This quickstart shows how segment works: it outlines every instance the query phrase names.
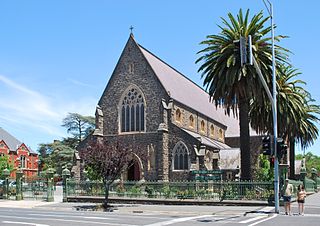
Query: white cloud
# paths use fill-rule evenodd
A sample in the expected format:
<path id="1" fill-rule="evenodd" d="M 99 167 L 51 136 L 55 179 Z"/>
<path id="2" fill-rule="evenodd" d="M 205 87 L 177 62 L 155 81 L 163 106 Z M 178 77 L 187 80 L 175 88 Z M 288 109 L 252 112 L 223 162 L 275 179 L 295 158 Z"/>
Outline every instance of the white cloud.
<path id="1" fill-rule="evenodd" d="M 84 83 L 83 82 L 70 78 L 68 78 L 68 82 L 69 81 L 74 84 L 78 86 L 88 87 L 92 88 L 95 86 L 90 84 Z"/>
<path id="2" fill-rule="evenodd" d="M 62 119 L 66 116 L 68 112 L 75 112 L 86 115 L 94 115 L 95 106 L 97 101 L 93 98 L 87 98 L 84 100 L 79 99 L 68 102 L 66 96 L 62 94 L 54 98 L 50 98 L 47 96 L 20 84 L 16 81 L 11 80 L 3 75 L 0 75 L 0 124 L 12 125 L 12 127 L 20 127 L 26 130 L 38 131 L 39 138 L 45 134 L 52 136 L 60 136 L 58 137 L 66 136 L 65 129 L 61 127 Z"/>

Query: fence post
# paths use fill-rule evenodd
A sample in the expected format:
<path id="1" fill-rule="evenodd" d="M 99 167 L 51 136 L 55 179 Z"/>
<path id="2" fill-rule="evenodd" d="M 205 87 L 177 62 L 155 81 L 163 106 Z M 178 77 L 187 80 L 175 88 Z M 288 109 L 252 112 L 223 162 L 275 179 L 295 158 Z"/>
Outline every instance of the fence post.
<path id="1" fill-rule="evenodd" d="M 66 168 L 62 171 L 63 183 L 63 202 L 67 202 L 67 180 L 71 174 L 69 170 Z"/>
<path id="2" fill-rule="evenodd" d="M 9 169 L 5 168 L 6 169 L 3 169 L 2 173 L 5 178 L 5 185 L 6 199 L 9 199 L 9 179 L 10 173 Z"/>
<path id="3" fill-rule="evenodd" d="M 306 184 L 307 186 L 306 181 L 306 176 L 307 172 L 305 167 L 302 167 L 300 171 L 300 177 L 303 182 L 303 184 L 307 192 L 307 189 Z"/>
<path id="4" fill-rule="evenodd" d="M 316 169 L 314 168 L 311 169 L 311 173 L 312 177 L 311 175 L 312 181 L 313 179 L 315 183 L 314 184 L 314 189 L 316 193 L 317 190 L 317 185 L 318 187 L 317 182 L 317 175 L 318 173 Z"/>
<path id="5" fill-rule="evenodd" d="M 21 200 L 23 199 L 22 192 L 22 183 L 23 171 L 20 169 L 18 169 L 16 173 L 16 200 Z"/>
<path id="6" fill-rule="evenodd" d="M 52 168 L 48 168 L 50 169 L 47 169 L 46 173 L 47 177 L 47 185 L 48 183 L 47 192 L 47 200 L 48 202 L 52 202 L 54 201 L 53 192 L 53 180 L 54 170 Z"/>

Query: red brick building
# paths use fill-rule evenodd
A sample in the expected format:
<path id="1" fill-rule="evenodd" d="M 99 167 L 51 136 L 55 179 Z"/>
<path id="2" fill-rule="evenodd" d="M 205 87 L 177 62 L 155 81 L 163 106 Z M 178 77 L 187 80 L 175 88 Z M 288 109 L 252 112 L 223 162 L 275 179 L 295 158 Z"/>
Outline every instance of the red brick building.
<path id="1" fill-rule="evenodd" d="M 17 139 L 2 128 L 0 126 L 0 155 L 9 156 L 9 160 L 10 164 L 13 164 L 13 169 L 11 172 L 10 177 L 15 178 L 17 169 L 20 167 L 23 170 L 25 177 L 30 177 L 34 176 L 38 174 L 38 154 L 25 144 Z"/>

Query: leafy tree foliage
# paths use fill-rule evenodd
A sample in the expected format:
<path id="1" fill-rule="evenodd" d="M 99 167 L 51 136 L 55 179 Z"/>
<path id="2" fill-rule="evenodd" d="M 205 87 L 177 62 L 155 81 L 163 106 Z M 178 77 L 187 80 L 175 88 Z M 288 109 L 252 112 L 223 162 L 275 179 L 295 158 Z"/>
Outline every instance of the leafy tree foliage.
<path id="1" fill-rule="evenodd" d="M 11 164 L 9 160 L 9 156 L 5 155 L 7 156 L 0 156 L 0 177 L 3 178 L 2 171 L 3 173 L 3 170 L 7 168 L 10 172 L 13 170 L 13 164 Z"/>
<path id="2" fill-rule="evenodd" d="M 75 150 L 67 145 L 62 141 L 57 140 L 52 143 L 46 144 L 40 144 L 40 157 L 42 168 L 40 169 L 44 170 L 48 168 L 53 168 L 57 171 L 55 172 L 61 175 L 63 169 L 66 168 L 71 169 L 73 161 L 73 157 Z"/>
<path id="3" fill-rule="evenodd" d="M 249 109 L 250 101 L 253 100 L 260 102 L 267 98 L 266 94 L 262 92 L 263 88 L 255 69 L 252 65 L 241 65 L 240 54 L 238 43 L 241 36 L 247 38 L 250 34 L 252 38 L 253 54 L 264 76 L 266 81 L 271 87 L 272 69 L 272 50 L 271 39 L 268 34 L 271 30 L 271 26 L 265 26 L 269 18 L 263 18 L 263 13 L 261 12 L 255 15 L 250 19 L 248 9 L 244 15 L 241 9 L 236 17 L 229 13 L 228 20 L 222 18 L 222 22 L 224 26 L 219 26 L 221 32 L 216 35 L 208 35 L 206 40 L 200 43 L 207 46 L 197 53 L 203 54 L 196 62 L 203 62 L 198 71 L 201 71 L 204 78 L 204 85 L 208 91 L 210 96 L 217 106 L 223 106 L 228 114 L 230 114 L 231 109 L 236 116 L 239 112 L 240 134 L 241 164 L 241 178 L 247 180 L 251 180 L 251 158 L 250 147 L 249 124 Z M 286 62 L 287 50 L 277 45 L 276 46 L 276 59 L 277 63 Z M 277 36 L 274 40 L 278 41 L 284 36 Z"/>
<path id="4" fill-rule="evenodd" d="M 109 186 L 115 179 L 119 178 L 121 174 L 124 170 L 129 168 L 133 163 L 134 155 L 139 156 L 140 159 L 144 160 L 146 155 L 142 150 L 142 148 L 134 147 L 124 147 L 121 143 L 113 144 L 106 140 L 95 139 L 89 141 L 87 145 L 82 149 L 79 152 L 81 159 L 83 159 L 85 164 L 85 168 L 89 171 L 94 172 L 96 178 L 101 178 L 104 184 L 105 188 L 105 193 L 104 208 L 108 207 Z"/>
<path id="5" fill-rule="evenodd" d="M 258 163 L 259 165 L 257 168 L 257 172 L 256 179 L 259 181 L 269 181 L 273 180 L 274 176 L 273 178 L 274 173 L 272 172 L 274 172 L 272 167 L 270 167 L 270 160 L 268 156 L 261 154 L 259 155 L 259 159 Z"/>
<path id="6" fill-rule="evenodd" d="M 94 130 L 95 124 L 95 118 L 91 116 L 84 116 L 77 113 L 68 113 L 67 117 L 64 118 L 62 126 L 66 128 L 67 128 L 67 132 L 73 135 L 73 139 L 74 137 L 78 142 L 78 143 L 84 139 L 86 137 Z"/>
<path id="7" fill-rule="evenodd" d="M 305 157 L 306 168 L 308 177 L 311 177 L 311 169 L 314 168 L 318 171 L 318 176 L 320 172 L 320 156 L 315 155 L 310 152 L 309 152 L 304 156 L 302 154 L 300 154 L 296 155 L 296 159 L 299 160 L 301 160 Z"/>
<path id="8" fill-rule="evenodd" d="M 94 117 L 90 116 L 84 116 L 77 113 L 69 113 L 67 117 L 63 119 L 63 124 L 62 126 L 67 128 L 67 132 L 72 134 L 74 136 L 64 138 L 61 140 L 56 140 L 51 143 L 40 144 L 38 149 L 40 161 L 40 171 L 49 168 L 54 168 L 56 172 L 61 175 L 62 170 L 65 168 L 71 169 L 73 164 L 73 157 L 77 147 L 80 141 L 84 139 L 91 133 L 94 128 L 95 122 Z"/>

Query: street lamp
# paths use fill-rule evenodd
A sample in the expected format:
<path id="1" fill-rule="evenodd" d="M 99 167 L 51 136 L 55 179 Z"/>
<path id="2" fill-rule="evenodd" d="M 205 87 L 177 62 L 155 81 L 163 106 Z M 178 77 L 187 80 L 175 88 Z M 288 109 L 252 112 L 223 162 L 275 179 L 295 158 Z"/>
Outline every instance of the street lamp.
<path id="1" fill-rule="evenodd" d="M 275 58 L 274 37 L 274 33 L 273 12 L 273 7 L 272 3 L 268 0 L 266 0 L 269 3 L 269 8 L 268 6 L 264 0 L 263 1 L 267 9 L 270 16 L 271 22 L 272 47 L 272 71 L 273 91 L 273 98 L 272 105 L 273 115 L 274 141 L 277 141 L 278 130 L 277 129 L 277 100 L 276 81 L 276 77 Z M 275 212 L 279 214 L 279 164 L 277 154 L 277 142 L 273 142 L 274 146 L 274 153 L 275 157 L 274 168 L 274 178 L 275 204 Z"/>

